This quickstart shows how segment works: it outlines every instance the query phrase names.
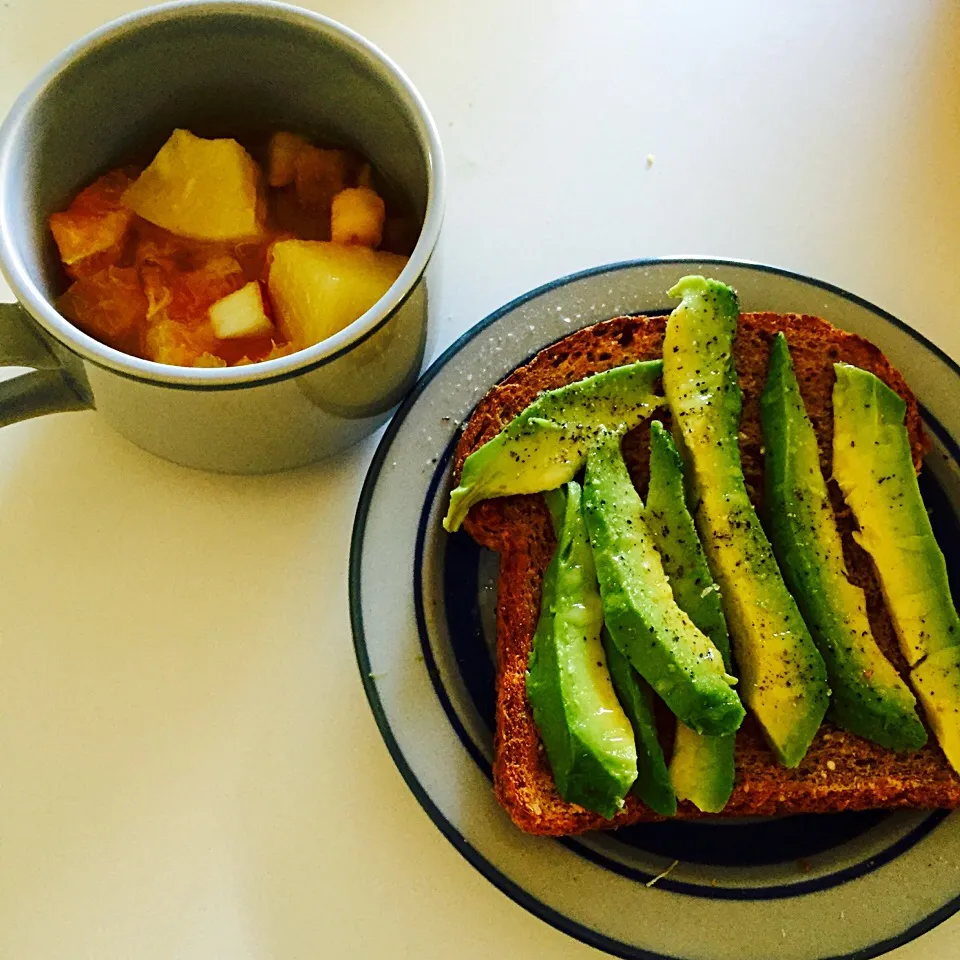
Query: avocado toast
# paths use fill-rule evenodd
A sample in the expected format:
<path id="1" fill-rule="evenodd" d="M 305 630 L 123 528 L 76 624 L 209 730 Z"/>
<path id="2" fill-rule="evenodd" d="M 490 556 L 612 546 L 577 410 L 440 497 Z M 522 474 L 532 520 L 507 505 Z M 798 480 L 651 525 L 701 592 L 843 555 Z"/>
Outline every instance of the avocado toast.
<path id="1" fill-rule="evenodd" d="M 481 544 L 500 553 L 497 644 L 498 650 L 495 785 L 498 797 L 518 825 L 528 832 L 559 835 L 659 818 L 631 793 L 612 821 L 560 798 L 527 699 L 526 678 L 532 640 L 540 616 L 541 584 L 556 545 L 548 511 L 540 494 L 479 501 L 469 512 L 463 527 Z M 960 805 L 960 782 L 933 739 L 913 753 L 896 753 L 826 722 L 810 722 L 809 746 L 796 767 L 790 769 L 777 760 L 752 711 L 735 735 L 735 785 L 721 815 L 761 815 L 893 807 L 947 807 Z M 771 346 L 778 331 L 786 334 L 799 387 L 815 435 L 824 476 L 831 476 L 833 363 L 848 363 L 877 376 L 904 400 L 906 429 L 913 466 L 918 467 L 926 447 L 915 399 L 904 381 L 874 346 L 815 317 L 746 313 L 739 318 L 732 354 L 742 396 L 742 413 L 736 435 L 745 493 L 760 516 L 764 516 L 764 446 L 760 422 L 760 397 L 766 382 Z M 662 358 L 666 317 L 622 317 L 581 330 L 544 350 L 495 388 L 481 401 L 464 431 L 454 458 L 457 477 L 467 456 L 497 434 L 544 391 L 571 384 L 603 370 Z M 856 523 L 832 483 L 829 490 L 850 582 L 862 589 L 874 641 L 902 677 L 907 671 L 872 563 L 852 537 Z M 621 450 L 639 496 L 647 497 L 650 426 L 647 420 L 625 432 Z M 672 743 L 673 717 L 658 704 L 662 744 Z M 677 807 L 677 817 L 701 816 L 697 808 L 683 800 Z M 654 416 L 671 428 L 669 410 L 661 407 Z M 812 699 L 815 721 L 822 693 Z M 804 653 L 815 667 L 819 657 Z"/>

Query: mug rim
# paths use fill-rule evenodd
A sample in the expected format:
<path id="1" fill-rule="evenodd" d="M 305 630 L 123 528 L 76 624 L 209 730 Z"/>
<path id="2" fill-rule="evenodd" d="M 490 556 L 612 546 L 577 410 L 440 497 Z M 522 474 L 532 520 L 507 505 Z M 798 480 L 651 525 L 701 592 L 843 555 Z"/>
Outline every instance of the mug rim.
<path id="1" fill-rule="evenodd" d="M 322 14 L 275 0 L 174 0 L 115 18 L 80 38 L 51 59 L 20 93 L 0 127 L 0 268 L 18 302 L 47 333 L 83 359 L 131 379 L 187 389 L 219 389 L 258 385 L 291 377 L 330 363 L 367 339 L 383 326 L 408 299 L 422 279 L 438 241 L 445 205 L 445 175 L 441 143 L 436 125 L 422 96 L 401 68 L 377 46 L 352 29 Z M 38 98 L 73 61 L 126 33 L 175 18 L 204 16 L 223 12 L 253 18 L 279 18 L 326 35 L 368 63 L 408 108 L 424 154 L 427 197 L 423 226 L 412 254 L 395 282 L 371 308 L 336 334 L 288 356 L 238 367 L 212 368 L 182 367 L 139 358 L 103 344 L 64 319 L 30 277 L 20 250 L 10 240 L 14 233 L 7 219 L 3 196 L 13 178 L 13 152 Z"/>

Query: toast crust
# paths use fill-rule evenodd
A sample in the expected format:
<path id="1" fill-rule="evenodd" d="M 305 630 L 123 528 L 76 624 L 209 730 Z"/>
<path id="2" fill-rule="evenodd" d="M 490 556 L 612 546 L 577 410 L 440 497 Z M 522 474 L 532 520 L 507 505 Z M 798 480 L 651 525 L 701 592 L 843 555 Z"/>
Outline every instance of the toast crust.
<path id="1" fill-rule="evenodd" d="M 483 501 L 472 508 L 463 526 L 478 543 L 500 554 L 497 615 L 497 686 L 494 785 L 497 798 L 519 828 L 529 833 L 555 836 L 663 819 L 630 795 L 623 810 L 611 821 L 560 798 L 525 695 L 525 673 L 539 612 L 542 577 L 556 544 L 543 498 L 534 494 Z M 721 816 L 758 816 L 889 808 L 951 808 L 960 806 L 960 782 L 932 737 L 926 746 L 911 755 L 899 755 L 824 722 L 799 768 L 788 770 L 776 762 L 752 716 L 748 716 L 736 737 L 736 787 Z M 806 408 L 816 430 L 822 467 L 829 478 L 831 464 L 833 363 L 842 360 L 873 372 L 907 401 L 906 425 L 917 470 L 928 447 L 913 392 L 877 347 L 816 317 L 794 314 L 742 313 L 734 353 L 743 396 L 740 448 L 748 490 L 762 516 L 763 451 L 758 411 L 759 394 L 765 382 L 770 345 L 776 331 L 785 331 Z M 494 388 L 481 401 L 465 427 L 454 456 L 454 473 L 458 477 L 465 457 L 497 433 L 540 393 L 614 366 L 660 357 L 667 317 L 618 317 L 577 331 L 541 351 Z M 850 536 L 856 526 L 833 481 L 829 483 L 851 579 L 865 591 L 869 616 L 877 643 L 903 675 L 906 670 L 870 559 Z M 644 423 L 625 437 L 624 452 L 635 486 L 646 495 L 649 423 Z M 658 717 L 664 746 L 671 745 L 673 718 L 663 709 Z M 679 803 L 677 818 L 703 817 L 691 803 Z M 654 415 L 669 426 L 669 412 L 663 407 Z"/>

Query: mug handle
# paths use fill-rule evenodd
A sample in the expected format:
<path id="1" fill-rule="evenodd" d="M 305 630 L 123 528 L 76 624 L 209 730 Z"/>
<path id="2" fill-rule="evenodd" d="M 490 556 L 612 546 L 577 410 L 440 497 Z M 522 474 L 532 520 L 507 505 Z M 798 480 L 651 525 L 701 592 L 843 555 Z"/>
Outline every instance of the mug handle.
<path id="1" fill-rule="evenodd" d="M 90 409 L 94 406 L 69 379 L 60 362 L 35 330 L 33 322 L 20 303 L 0 303 L 0 366 L 21 366 L 32 367 L 33 371 L 0 382 L 0 426 L 51 413 Z"/>

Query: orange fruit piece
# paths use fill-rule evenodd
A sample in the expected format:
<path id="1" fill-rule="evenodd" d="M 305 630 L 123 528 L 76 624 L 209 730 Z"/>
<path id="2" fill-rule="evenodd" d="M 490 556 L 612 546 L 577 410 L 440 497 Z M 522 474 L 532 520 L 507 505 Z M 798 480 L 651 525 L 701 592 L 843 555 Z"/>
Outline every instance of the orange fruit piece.
<path id="1" fill-rule="evenodd" d="M 150 324 L 143 338 L 143 346 L 145 358 L 162 363 L 183 366 L 208 366 L 221 364 L 211 364 L 209 355 L 215 354 L 218 343 L 209 322 L 194 326 L 164 318 Z"/>
<path id="2" fill-rule="evenodd" d="M 161 263 L 145 262 L 140 269 L 140 276 L 149 306 L 146 314 L 151 320 L 165 318 L 179 322 L 197 324 L 205 321 L 211 305 L 242 287 L 245 282 L 244 272 L 239 262 L 231 256 L 216 256 L 197 269 L 182 271 L 168 261 Z"/>
<path id="3" fill-rule="evenodd" d="M 194 367 L 221 368 L 228 366 L 226 361 L 220 357 L 210 352 L 206 352 L 197 357 L 193 364 Z"/>
<path id="4" fill-rule="evenodd" d="M 262 359 L 265 361 L 288 356 L 295 352 L 297 348 L 293 343 L 279 343 L 274 340 L 269 351 Z"/>
<path id="5" fill-rule="evenodd" d="M 136 268 L 111 266 L 95 274 L 76 280 L 57 301 L 57 308 L 62 315 L 86 333 L 111 346 L 129 353 L 138 353 L 139 332 L 147 313 L 147 299 L 141 289 Z"/>
<path id="6" fill-rule="evenodd" d="M 201 241 L 180 237 L 141 219 L 135 224 L 136 242 L 133 258 L 137 265 L 153 264 L 162 266 L 171 271 L 189 271 L 203 267 L 213 260 L 227 256 L 239 262 L 247 280 L 257 279 L 264 275 L 266 254 L 269 244 L 267 237 L 255 240 L 245 240 L 234 242 L 219 242 Z"/>
<path id="7" fill-rule="evenodd" d="M 172 270 L 187 270 L 192 269 L 204 260 L 201 254 L 209 246 L 215 246 L 218 251 L 222 249 L 220 245 L 208 244 L 179 237 L 140 218 L 135 227 L 137 237 L 134 255 L 135 263 L 139 266 L 149 263 L 163 265 Z"/>
<path id="8" fill-rule="evenodd" d="M 117 169 L 101 177 L 78 194 L 66 210 L 50 216 L 49 223 L 63 263 L 69 275 L 74 278 L 95 273 L 118 262 L 123 254 L 134 212 L 122 202 L 123 195 L 137 174 L 129 169 Z"/>

